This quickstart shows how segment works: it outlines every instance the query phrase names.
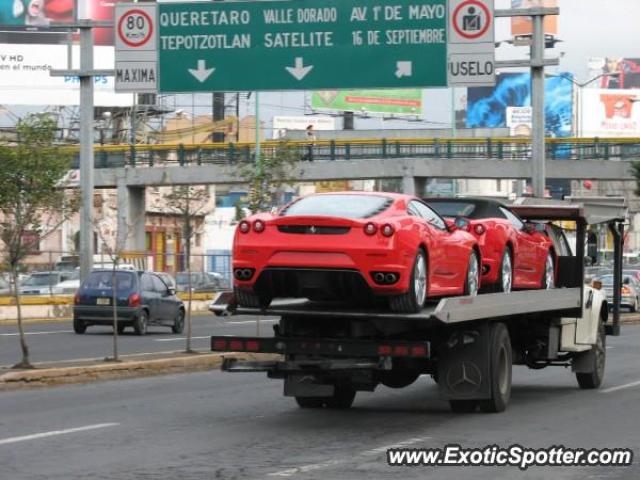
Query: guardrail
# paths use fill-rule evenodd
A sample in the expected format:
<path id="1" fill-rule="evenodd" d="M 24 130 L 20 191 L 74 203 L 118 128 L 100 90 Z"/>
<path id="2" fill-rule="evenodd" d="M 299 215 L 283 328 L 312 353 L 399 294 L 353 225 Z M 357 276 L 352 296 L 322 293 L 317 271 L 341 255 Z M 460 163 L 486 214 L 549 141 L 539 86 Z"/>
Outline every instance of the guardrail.
<path id="1" fill-rule="evenodd" d="M 261 144 L 261 151 L 265 156 L 273 155 L 276 150 L 285 146 L 302 160 L 327 161 L 403 158 L 457 159 L 528 160 L 532 154 L 530 138 L 412 139 L 386 139 L 325 140 L 317 141 L 311 146 L 308 141 L 266 141 Z M 95 147 L 95 168 L 138 167 L 151 167 L 159 165 L 178 165 L 182 166 L 214 164 L 225 165 L 251 162 L 255 161 L 255 143 L 208 143 L 204 144 L 176 144 L 100 145 Z M 601 160 L 628 161 L 640 159 L 640 138 L 551 138 L 546 140 L 546 156 L 552 160 Z M 78 164 L 77 149 L 73 148 L 76 155 L 75 168 Z"/>

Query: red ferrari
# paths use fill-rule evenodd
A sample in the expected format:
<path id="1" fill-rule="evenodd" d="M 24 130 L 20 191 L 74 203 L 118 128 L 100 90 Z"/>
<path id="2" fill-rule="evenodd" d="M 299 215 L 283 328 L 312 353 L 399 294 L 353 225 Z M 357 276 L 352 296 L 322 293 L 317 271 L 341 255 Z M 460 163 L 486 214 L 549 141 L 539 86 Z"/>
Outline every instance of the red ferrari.
<path id="1" fill-rule="evenodd" d="M 509 292 L 513 289 L 549 289 L 555 287 L 556 255 L 552 241 L 546 233 L 543 226 L 523 222 L 520 218 L 501 203 L 490 199 L 464 198 L 426 198 L 425 202 L 446 218 L 464 218 L 469 220 L 468 230 L 476 237 L 482 256 L 482 287 L 489 285 L 499 292 Z"/>
<path id="2" fill-rule="evenodd" d="M 238 305 L 250 307 L 266 307 L 275 297 L 308 298 L 312 300 L 342 300 L 364 304 L 386 297 L 392 310 L 399 312 L 418 312 L 429 297 L 457 295 L 476 295 L 479 285 L 481 258 L 476 239 L 466 231 L 445 220 L 421 200 L 412 196 L 390 193 L 342 192 L 305 196 L 287 205 L 276 214 L 261 213 L 241 221 L 235 233 L 233 255 L 234 290 Z"/>

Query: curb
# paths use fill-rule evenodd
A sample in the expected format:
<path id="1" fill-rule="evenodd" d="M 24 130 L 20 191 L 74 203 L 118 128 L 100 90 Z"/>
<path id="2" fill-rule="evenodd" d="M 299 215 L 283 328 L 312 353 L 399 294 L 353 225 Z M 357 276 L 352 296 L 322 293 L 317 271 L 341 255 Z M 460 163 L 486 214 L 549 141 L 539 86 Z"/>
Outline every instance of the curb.
<path id="1" fill-rule="evenodd" d="M 43 387 L 70 384 L 80 384 L 99 381 L 193 372 L 212 370 L 220 367 L 224 358 L 236 358 L 240 360 L 275 360 L 279 355 L 242 353 L 208 353 L 204 354 L 181 355 L 176 357 L 145 360 L 123 361 L 119 363 L 97 364 L 82 366 L 64 367 L 14 371 L 9 371 L 0 375 L 0 392 L 26 388 Z"/>

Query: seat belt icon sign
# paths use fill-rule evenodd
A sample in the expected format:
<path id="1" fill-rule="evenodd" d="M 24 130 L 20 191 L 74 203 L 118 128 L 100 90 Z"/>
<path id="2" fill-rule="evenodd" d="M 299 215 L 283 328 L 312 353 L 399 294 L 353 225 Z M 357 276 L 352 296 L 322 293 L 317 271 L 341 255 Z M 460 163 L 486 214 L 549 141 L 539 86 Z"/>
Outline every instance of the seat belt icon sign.
<path id="1" fill-rule="evenodd" d="M 477 13 L 475 7 L 471 6 L 467 9 L 467 13 L 463 17 L 463 22 L 462 28 L 464 31 L 471 32 L 480 31 L 482 26 L 481 23 L 481 15 Z"/>

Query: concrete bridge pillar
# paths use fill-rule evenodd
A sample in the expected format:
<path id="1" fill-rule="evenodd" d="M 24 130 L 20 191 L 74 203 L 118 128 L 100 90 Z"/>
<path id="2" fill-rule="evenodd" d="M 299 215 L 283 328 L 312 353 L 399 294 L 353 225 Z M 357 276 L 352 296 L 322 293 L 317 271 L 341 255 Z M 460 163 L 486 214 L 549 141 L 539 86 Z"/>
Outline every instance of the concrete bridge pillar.
<path id="1" fill-rule="evenodd" d="M 124 245 L 124 249 L 128 251 L 144 251 L 146 246 L 145 235 L 146 214 L 145 193 L 145 187 L 134 187 L 126 185 L 124 178 L 120 177 L 117 182 L 117 204 L 118 210 L 117 219 L 117 238 L 118 246 Z"/>
<path id="2" fill-rule="evenodd" d="M 402 177 L 402 190 L 404 194 L 414 195 L 419 197 L 424 196 L 426 187 L 426 183 L 427 179 L 424 177 L 416 177 L 409 175 Z"/>

